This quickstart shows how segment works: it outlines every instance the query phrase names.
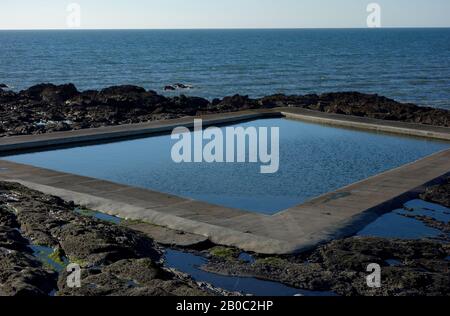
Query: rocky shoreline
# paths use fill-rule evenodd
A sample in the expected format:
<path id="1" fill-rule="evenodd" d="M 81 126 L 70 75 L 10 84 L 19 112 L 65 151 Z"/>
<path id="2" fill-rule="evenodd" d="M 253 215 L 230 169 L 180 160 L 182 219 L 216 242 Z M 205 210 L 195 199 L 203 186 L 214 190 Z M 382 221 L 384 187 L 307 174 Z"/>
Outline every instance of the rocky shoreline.
<path id="1" fill-rule="evenodd" d="M 331 242 L 308 253 L 294 256 L 260 256 L 254 253 L 254 260 L 246 261 L 240 258 L 241 250 L 214 246 L 205 238 L 173 231 L 145 223 L 130 222 L 118 225 L 106 222 L 75 212 L 77 206 L 70 202 L 32 190 L 16 183 L 0 182 L 0 296 L 47 296 L 51 295 L 66 296 L 75 295 L 94 296 L 117 295 L 135 296 L 150 295 L 229 295 L 233 294 L 207 284 L 194 282 L 188 275 L 163 267 L 162 260 L 164 248 L 173 244 L 181 245 L 185 251 L 190 251 L 209 259 L 203 270 L 223 275 L 246 276 L 278 282 L 297 288 L 314 291 L 330 291 L 340 295 L 450 295 L 450 252 L 449 237 L 438 240 L 427 239 L 411 241 L 380 238 L 356 237 Z M 252 109 L 283 107 L 299 107 L 318 111 L 439 126 L 450 127 L 450 111 L 400 103 L 384 97 L 353 92 L 298 96 L 275 95 L 257 99 L 237 95 L 211 101 L 201 98 L 184 96 L 168 97 L 134 86 L 116 86 L 97 91 L 78 91 L 73 84 L 62 85 L 41 84 L 20 92 L 7 91 L 7 85 L 0 85 L 0 137 L 45 133 L 177 118 L 187 116 Z M 423 200 L 450 207 L 450 177 L 442 184 L 430 187 L 420 196 Z M 378 263 L 383 267 L 384 285 L 381 289 L 370 289 L 365 283 L 367 263 Z M 81 288 L 69 288 L 66 283 L 67 273 L 64 268 L 69 262 L 78 264 L 83 268 L 82 283 L 88 285 Z M 450 224 L 425 216 L 409 215 L 429 226 L 450 236 Z M 36 253 L 40 250 L 49 251 L 44 258 Z"/>
<path id="2" fill-rule="evenodd" d="M 313 253 L 300 256 L 270 257 L 256 257 L 255 262 L 245 262 L 233 255 L 225 257 L 206 254 L 210 259 L 209 263 L 202 268 L 206 271 L 219 274 L 246 277 L 250 276 L 265 280 L 279 282 L 302 290 L 333 292 L 341 296 L 435 296 L 450 295 L 450 275 L 449 271 L 450 263 L 446 258 L 450 255 L 450 247 L 446 244 L 428 240 L 410 241 L 363 237 L 354 237 L 346 239 L 334 241 L 317 249 Z M 376 289 L 368 287 L 366 283 L 367 271 L 367 266 L 375 262 L 382 267 L 382 287 Z"/>
<path id="3" fill-rule="evenodd" d="M 158 295 L 236 295 L 208 284 L 195 282 L 188 275 L 163 267 L 161 258 L 165 248 L 182 240 L 181 233 L 139 222 L 110 223 L 78 212 L 75 204 L 27 188 L 17 183 L 0 182 L 0 296 L 6 295 L 45 296 L 51 295 L 64 296 L 78 295 L 87 296 L 123 295 L 127 296 Z M 435 296 L 450 295 L 450 248 L 449 239 L 400 240 L 383 238 L 355 237 L 334 241 L 303 254 L 286 256 L 264 256 L 256 254 L 246 255 L 251 258 L 242 258 L 242 252 L 238 249 L 216 246 L 205 240 L 187 236 L 191 243 L 178 248 L 208 259 L 207 263 L 200 269 L 221 275 L 250 277 L 282 283 L 303 290 L 331 292 L 344 296 L 361 296 L 384 295 L 407 296 L 426 295 Z M 450 178 L 443 183 L 429 188 L 421 197 L 433 203 L 448 203 Z M 369 263 L 378 263 L 383 269 L 383 286 L 377 290 L 366 286 L 366 268 Z M 69 263 L 77 263 L 83 268 L 81 288 L 69 288 L 66 283 L 67 273 L 64 268 Z M 450 236 L 450 224 L 431 218 L 419 218 L 428 226 L 438 228 Z M 51 249 L 45 258 L 62 267 L 57 269 L 36 254 L 36 246 Z"/>
<path id="4" fill-rule="evenodd" d="M 440 204 L 448 208 L 450 208 L 450 177 L 446 177 L 448 178 L 441 184 L 435 185 L 427 188 L 425 192 L 420 196 L 423 200 L 431 202 L 438 204 Z"/>
<path id="5" fill-rule="evenodd" d="M 256 277 L 260 279 L 278 282 L 298 288 L 314 291 L 330 291 L 343 296 L 450 296 L 450 222 L 426 216 L 416 216 L 405 214 L 406 217 L 413 217 L 427 226 L 438 230 L 443 234 L 435 239 L 426 238 L 419 240 L 406 240 L 368 237 L 353 237 L 328 243 L 310 252 L 295 256 L 260 256 L 256 255 L 251 262 L 240 259 L 238 249 L 226 248 L 207 250 L 202 253 L 210 259 L 208 264 L 203 267 L 204 271 L 225 275 Z M 450 203 L 450 176 L 441 184 L 430 187 L 420 196 L 423 200 L 449 207 Z M 369 263 L 378 263 L 382 268 L 382 288 L 369 288 L 366 283 L 367 267 Z"/>
<path id="6" fill-rule="evenodd" d="M 137 86 L 116 86 L 103 89 L 99 91 L 91 90 L 79 92 L 73 84 L 58 85 L 48 84 L 40 84 L 19 92 L 8 90 L 6 85 L 0 88 L 0 137 L 17 135 L 40 134 L 50 132 L 74 130 L 113 125 L 128 124 L 206 114 L 229 112 L 252 109 L 283 107 L 297 107 L 330 113 L 334 113 L 373 118 L 448 127 L 450 126 L 450 111 L 428 107 L 420 107 L 413 104 L 400 103 L 382 96 L 351 92 L 347 92 L 288 96 L 280 94 L 253 99 L 246 96 L 236 95 L 210 101 L 201 97 L 183 96 L 167 97 Z"/>
<path id="7" fill-rule="evenodd" d="M 74 212 L 75 206 L 56 197 L 46 195 L 14 183 L 0 182 L 0 296 L 46 296 L 50 295 L 67 296 L 103 296 L 107 295 L 136 296 L 180 295 L 197 296 L 227 294 L 210 286 L 198 284 L 185 275 L 164 269 L 161 264 L 162 248 L 147 236 L 123 226 L 108 223 Z M 80 288 L 69 288 L 66 281 L 68 274 L 64 268 L 69 262 L 78 264 L 82 267 L 81 283 L 85 285 Z M 50 249 L 48 256 L 41 261 L 35 252 L 36 247 Z M 63 267 L 58 271 L 53 266 L 59 265 Z"/>

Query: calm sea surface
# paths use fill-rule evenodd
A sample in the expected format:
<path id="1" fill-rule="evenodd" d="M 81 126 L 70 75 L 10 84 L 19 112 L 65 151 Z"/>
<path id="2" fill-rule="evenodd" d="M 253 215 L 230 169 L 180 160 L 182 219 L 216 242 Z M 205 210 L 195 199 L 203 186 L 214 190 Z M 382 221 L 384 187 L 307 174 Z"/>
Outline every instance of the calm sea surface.
<path id="1" fill-rule="evenodd" d="M 179 82 L 194 85 L 194 89 L 185 93 L 211 98 L 240 93 L 255 97 L 275 93 L 298 94 L 353 90 L 380 94 L 400 100 L 450 109 L 450 29 L 345 29 L 339 30 L 202 30 L 96 31 L 0 31 L 0 82 L 10 84 L 16 91 L 40 82 L 66 83 L 73 82 L 81 89 L 99 88 L 119 84 L 134 84 L 161 92 L 165 85 Z"/>

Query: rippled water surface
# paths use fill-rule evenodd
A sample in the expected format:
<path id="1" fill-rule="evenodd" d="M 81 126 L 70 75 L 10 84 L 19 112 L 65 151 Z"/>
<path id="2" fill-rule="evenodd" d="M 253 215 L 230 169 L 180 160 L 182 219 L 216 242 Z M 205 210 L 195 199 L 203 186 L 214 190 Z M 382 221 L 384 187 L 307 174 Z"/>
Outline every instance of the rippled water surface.
<path id="1" fill-rule="evenodd" d="M 260 174 L 260 163 L 175 163 L 171 158 L 171 150 L 176 141 L 169 136 L 162 136 L 82 147 L 5 157 L 9 160 L 55 170 L 108 180 L 128 185 L 141 187 L 224 206 L 271 214 L 304 202 L 310 199 L 387 170 L 412 162 L 436 152 L 450 147 L 450 143 L 358 131 L 282 119 L 267 119 L 238 124 L 243 127 L 280 127 L 280 167 L 278 172 L 273 174 Z"/>
<path id="2" fill-rule="evenodd" d="M 212 98 L 238 93 L 259 96 L 275 93 L 299 94 L 354 90 L 380 94 L 403 101 L 439 107 L 450 108 L 450 29 L 337 29 L 331 30 L 235 30 L 85 31 L 0 31 L 0 80 L 18 89 L 42 82 L 52 82 L 57 83 L 72 82 L 82 89 L 89 89 L 121 84 L 134 84 L 159 91 L 166 85 L 180 82 L 194 85 L 194 89 L 185 93 Z"/>

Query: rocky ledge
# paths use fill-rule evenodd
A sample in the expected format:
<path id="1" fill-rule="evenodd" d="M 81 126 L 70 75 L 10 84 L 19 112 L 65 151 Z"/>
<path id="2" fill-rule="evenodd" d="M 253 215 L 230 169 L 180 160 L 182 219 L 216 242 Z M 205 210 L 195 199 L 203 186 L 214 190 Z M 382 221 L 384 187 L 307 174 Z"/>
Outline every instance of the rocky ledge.
<path id="1" fill-rule="evenodd" d="M 450 176 L 446 178 L 442 184 L 437 185 L 427 188 L 425 193 L 422 194 L 421 197 L 423 200 L 431 202 L 438 204 L 440 204 L 448 208 L 450 208 Z"/>
<path id="2" fill-rule="evenodd" d="M 256 254 L 251 262 L 240 259 L 240 250 L 229 248 L 217 247 L 203 251 L 203 255 L 209 258 L 209 263 L 202 268 L 206 271 L 225 275 L 257 277 L 261 279 L 284 283 L 290 286 L 315 291 L 331 291 L 339 295 L 348 296 L 450 296 L 450 290 L 450 223 L 442 219 L 420 215 L 409 215 L 407 213 L 402 216 L 413 218 L 421 222 L 426 226 L 439 230 L 443 235 L 435 238 L 425 238 L 421 240 L 407 240 L 365 237 L 353 237 L 328 243 L 310 252 L 292 256 L 261 256 Z M 427 201 L 449 207 L 450 176 L 443 183 L 430 187 L 420 197 Z M 367 268 L 370 263 L 380 264 L 382 271 L 382 286 L 378 288 L 371 288 L 366 285 Z"/>
<path id="3" fill-rule="evenodd" d="M 217 294 L 216 290 L 209 286 L 197 284 L 187 276 L 167 270 L 161 266 L 161 248 L 145 235 L 125 227 L 108 223 L 89 217 L 78 214 L 73 203 L 68 203 L 58 198 L 35 191 L 14 183 L 0 182 L 0 296 L 45 296 L 49 295 L 68 296 L 74 295 L 91 296 L 120 295 L 131 296 L 180 295 L 184 296 Z M 65 268 L 68 263 L 76 263 L 82 268 L 81 283 L 85 285 L 80 288 L 69 288 L 66 281 L 68 274 Z"/>
<path id="4" fill-rule="evenodd" d="M 149 229 L 144 222 L 123 221 L 117 224 L 99 220 L 79 209 L 73 203 L 29 189 L 19 184 L 0 181 L 0 295 L 44 296 L 49 295 L 68 296 L 72 295 L 91 296 L 120 295 L 134 296 L 157 295 L 228 295 L 232 294 L 207 284 L 194 282 L 190 277 L 171 269 L 164 268 L 161 262 L 163 247 L 148 236 L 155 235 L 165 243 L 171 244 L 175 239 L 166 236 L 180 233 Z M 344 296 L 387 295 L 407 296 L 424 295 L 438 296 L 450 294 L 450 245 L 447 239 L 404 240 L 363 237 L 353 237 L 334 241 L 303 254 L 286 256 L 264 256 L 255 254 L 242 257 L 242 250 L 217 246 L 201 240 L 184 247 L 183 251 L 193 252 L 208 259 L 207 264 L 201 268 L 209 272 L 225 275 L 254 277 L 281 283 L 304 290 L 331 292 Z M 366 285 L 367 265 L 377 262 L 382 268 L 382 288 L 371 288 Z M 82 267 L 81 288 L 68 288 L 65 268 L 68 263 L 76 263 Z M 449 181 L 429 189 L 424 195 L 430 202 L 441 202 Z M 449 237 L 450 223 L 431 218 L 419 217 L 421 221 L 428 226 L 441 230 Z M 130 227 L 138 228 L 139 232 Z"/>
<path id="5" fill-rule="evenodd" d="M 334 241 L 317 249 L 311 253 L 298 256 L 270 257 L 264 257 L 256 256 L 254 262 L 245 262 L 238 257 L 239 252 L 212 249 L 208 255 L 210 259 L 209 263 L 201 268 L 206 271 L 224 275 L 251 277 L 282 283 L 297 288 L 314 291 L 333 292 L 341 296 L 435 296 L 450 295 L 450 262 L 446 259 L 450 254 L 450 245 L 428 240 L 410 241 L 363 237 L 353 237 L 347 239 Z M 368 275 L 367 268 L 372 263 L 380 264 L 382 274 L 382 286 L 378 288 L 371 288 L 367 286 L 366 279 Z"/>
<path id="6" fill-rule="evenodd" d="M 0 113 L 1 119 L 0 136 L 22 135 L 90 128 L 104 126 L 135 123 L 213 113 L 230 112 L 239 110 L 284 107 L 297 107 L 326 112 L 389 120 L 409 122 L 446 127 L 450 127 L 450 111 L 446 110 L 400 103 L 382 96 L 350 92 L 288 96 L 280 94 L 254 99 L 240 95 L 230 96 L 210 101 L 204 98 L 185 96 L 166 97 L 137 86 L 114 86 L 99 91 L 91 90 L 81 92 L 72 84 L 59 85 L 41 84 L 19 92 L 0 88 Z"/>

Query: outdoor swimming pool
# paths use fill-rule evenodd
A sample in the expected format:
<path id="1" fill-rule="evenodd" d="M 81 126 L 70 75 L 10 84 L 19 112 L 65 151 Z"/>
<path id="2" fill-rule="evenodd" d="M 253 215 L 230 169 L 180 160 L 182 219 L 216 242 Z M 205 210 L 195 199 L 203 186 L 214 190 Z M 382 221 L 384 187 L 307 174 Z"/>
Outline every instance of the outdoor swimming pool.
<path id="1" fill-rule="evenodd" d="M 263 119 L 238 124 L 232 126 L 251 127 L 279 127 L 280 140 L 279 171 L 273 174 L 260 174 L 260 163 L 175 163 L 171 156 L 172 147 L 177 142 L 168 135 L 121 141 L 117 142 L 10 156 L 3 158 L 10 161 L 86 176 L 149 189 L 219 205 L 267 214 L 273 214 L 323 194 L 383 172 L 417 160 L 450 147 L 450 143 L 418 138 L 405 137 L 347 129 L 283 119 Z"/>

